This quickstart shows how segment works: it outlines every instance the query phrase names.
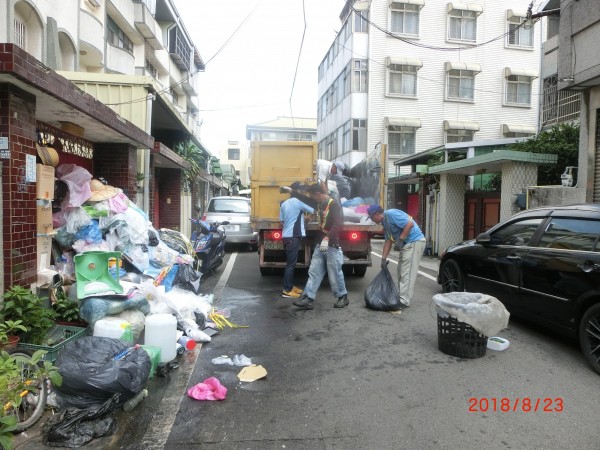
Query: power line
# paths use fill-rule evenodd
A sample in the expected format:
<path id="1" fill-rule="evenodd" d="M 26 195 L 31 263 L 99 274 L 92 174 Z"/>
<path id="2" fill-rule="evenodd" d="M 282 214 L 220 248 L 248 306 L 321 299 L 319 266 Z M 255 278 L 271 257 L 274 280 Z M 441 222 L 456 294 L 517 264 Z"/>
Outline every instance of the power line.
<path id="1" fill-rule="evenodd" d="M 302 35 L 299 52 L 298 53 L 297 62 L 295 70 L 290 94 L 289 103 L 290 112 L 293 126 L 295 127 L 293 110 L 292 109 L 292 99 L 300 60 L 301 55 L 303 47 L 306 30 L 306 15 L 305 4 L 304 0 L 302 0 L 303 13 L 303 17 L 304 25 Z"/>

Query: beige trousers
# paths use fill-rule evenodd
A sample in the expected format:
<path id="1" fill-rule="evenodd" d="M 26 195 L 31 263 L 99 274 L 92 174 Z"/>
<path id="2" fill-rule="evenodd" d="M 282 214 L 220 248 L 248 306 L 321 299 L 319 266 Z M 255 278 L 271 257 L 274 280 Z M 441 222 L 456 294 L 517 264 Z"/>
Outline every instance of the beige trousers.
<path id="1" fill-rule="evenodd" d="M 399 294 L 401 302 L 407 306 L 409 306 L 413 296 L 414 286 L 415 285 L 421 259 L 426 246 L 426 239 L 413 242 L 405 245 L 400 252 L 397 270 Z"/>

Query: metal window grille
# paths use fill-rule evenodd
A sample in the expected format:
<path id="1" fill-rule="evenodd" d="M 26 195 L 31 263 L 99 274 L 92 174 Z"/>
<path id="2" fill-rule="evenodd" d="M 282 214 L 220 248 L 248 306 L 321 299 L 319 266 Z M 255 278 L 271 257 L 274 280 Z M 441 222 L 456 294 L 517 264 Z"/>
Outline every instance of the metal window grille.
<path id="1" fill-rule="evenodd" d="M 26 48 L 26 29 L 25 24 L 21 22 L 16 18 L 14 21 L 14 43 L 21 48 L 25 50 Z"/>
<path id="2" fill-rule="evenodd" d="M 581 92 L 570 90 L 564 90 L 558 91 L 558 80 L 557 75 L 553 75 L 544 79 L 543 83 L 542 104 L 541 108 L 542 120 L 542 127 L 579 119 L 580 112 Z"/>

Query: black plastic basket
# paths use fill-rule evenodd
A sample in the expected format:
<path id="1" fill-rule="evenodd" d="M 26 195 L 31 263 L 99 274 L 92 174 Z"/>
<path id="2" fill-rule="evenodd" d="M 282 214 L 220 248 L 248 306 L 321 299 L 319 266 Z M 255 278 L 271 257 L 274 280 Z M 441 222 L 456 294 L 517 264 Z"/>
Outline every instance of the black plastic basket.
<path id="1" fill-rule="evenodd" d="M 439 350 L 449 355 L 464 358 L 472 359 L 481 357 L 486 354 L 487 344 L 487 337 L 476 330 L 471 326 L 451 316 L 443 317 L 438 314 L 438 346 Z"/>

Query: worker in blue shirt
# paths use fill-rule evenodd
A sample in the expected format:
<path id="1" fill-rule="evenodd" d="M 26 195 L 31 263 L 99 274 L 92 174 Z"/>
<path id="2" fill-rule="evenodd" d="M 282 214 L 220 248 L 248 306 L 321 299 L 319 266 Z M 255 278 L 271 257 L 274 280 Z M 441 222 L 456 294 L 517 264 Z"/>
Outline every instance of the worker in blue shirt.
<path id="1" fill-rule="evenodd" d="M 426 240 L 420 228 L 410 215 L 399 209 L 389 209 L 385 211 L 378 205 L 371 205 L 368 209 L 368 216 L 373 222 L 384 225 L 385 240 L 382 252 L 381 268 L 387 266 L 387 258 L 392 247 L 400 252 L 397 271 L 400 300 L 405 306 L 409 306 L 412 298 L 421 259 L 426 246 Z"/>
<path id="2" fill-rule="evenodd" d="M 314 214 L 314 209 L 293 196 L 281 203 L 279 218 L 283 228 L 282 233 L 283 243 L 286 256 L 286 266 L 284 272 L 282 297 L 295 299 L 301 297 L 303 290 L 293 285 L 294 280 L 295 268 L 297 261 L 299 249 L 301 248 L 302 240 L 306 235 L 303 213 Z M 298 192 L 303 192 L 307 189 L 301 182 L 294 182 L 291 186 L 292 190 Z"/>

